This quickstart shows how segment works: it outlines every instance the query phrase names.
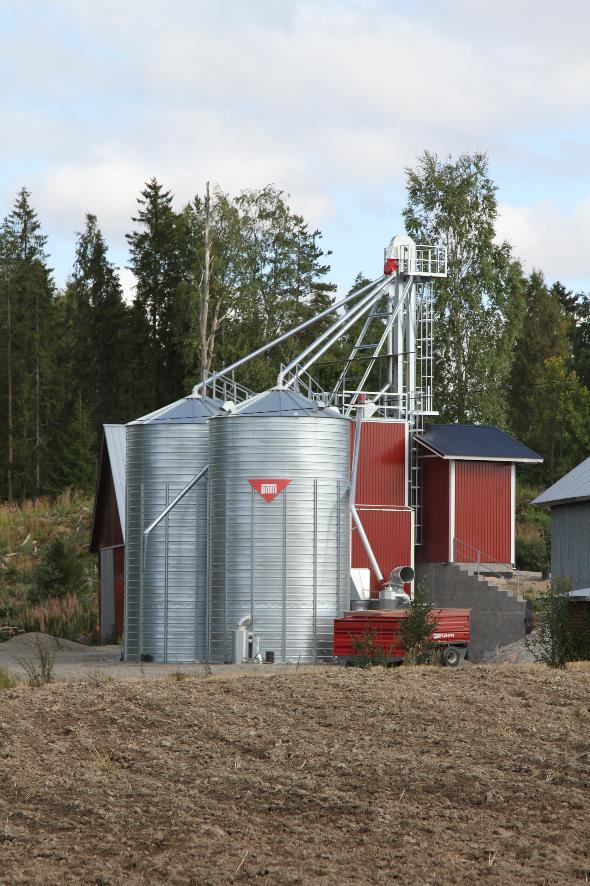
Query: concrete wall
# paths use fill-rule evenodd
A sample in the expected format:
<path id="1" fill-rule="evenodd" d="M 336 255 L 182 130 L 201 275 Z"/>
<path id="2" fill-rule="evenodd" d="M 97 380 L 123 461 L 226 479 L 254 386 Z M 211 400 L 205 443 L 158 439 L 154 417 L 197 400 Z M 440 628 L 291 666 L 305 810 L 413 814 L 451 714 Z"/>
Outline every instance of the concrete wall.
<path id="1" fill-rule="evenodd" d="M 469 660 L 474 661 L 483 661 L 487 654 L 493 654 L 499 645 L 503 646 L 523 638 L 526 632 L 525 618 L 527 611 L 527 602 L 523 600 L 452 564 L 418 564 L 416 568 L 416 580 L 426 584 L 429 598 L 436 606 L 454 608 L 471 608 L 471 641 L 469 647 Z"/>
<path id="2" fill-rule="evenodd" d="M 590 502 L 586 501 L 551 507 L 551 570 L 552 578 L 563 577 L 571 581 L 573 589 L 590 587 Z"/>

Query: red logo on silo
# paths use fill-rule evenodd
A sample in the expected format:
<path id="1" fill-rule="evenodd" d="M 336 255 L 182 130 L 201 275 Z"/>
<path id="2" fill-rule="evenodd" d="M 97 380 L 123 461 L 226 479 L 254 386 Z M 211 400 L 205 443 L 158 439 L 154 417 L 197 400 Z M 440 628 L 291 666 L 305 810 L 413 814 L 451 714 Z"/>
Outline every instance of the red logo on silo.
<path id="1" fill-rule="evenodd" d="M 253 488 L 268 502 L 272 501 L 291 481 L 290 479 L 258 478 L 260 479 L 249 479 L 248 481 Z"/>

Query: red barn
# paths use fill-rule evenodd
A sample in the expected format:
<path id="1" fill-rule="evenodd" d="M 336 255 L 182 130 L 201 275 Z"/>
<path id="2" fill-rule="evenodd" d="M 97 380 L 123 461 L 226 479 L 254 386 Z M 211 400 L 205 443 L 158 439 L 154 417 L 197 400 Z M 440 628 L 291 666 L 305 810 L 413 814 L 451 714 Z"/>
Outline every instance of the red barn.
<path id="1" fill-rule="evenodd" d="M 422 450 L 420 459 L 422 480 L 422 544 L 416 549 L 419 562 L 441 562 L 514 564 L 516 464 L 537 463 L 543 460 L 535 452 L 496 427 L 480 425 L 439 424 L 427 426 L 426 430 L 415 436 Z"/>

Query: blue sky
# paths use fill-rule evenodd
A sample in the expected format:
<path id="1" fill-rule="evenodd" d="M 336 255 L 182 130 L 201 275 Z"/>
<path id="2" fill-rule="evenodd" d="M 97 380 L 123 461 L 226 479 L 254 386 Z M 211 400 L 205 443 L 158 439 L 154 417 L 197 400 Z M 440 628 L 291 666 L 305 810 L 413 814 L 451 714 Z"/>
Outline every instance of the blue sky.
<path id="1" fill-rule="evenodd" d="M 29 0 L 25 3 L 0 0 L 2 136 L 0 144 L 2 214 L 8 212 L 18 188 L 28 186 L 46 233 L 57 283 L 62 285 L 72 265 L 74 241 L 86 212 L 95 212 L 110 245 L 112 260 L 124 268 L 127 258 L 125 238 L 143 181 L 154 175 L 174 192 L 179 207 L 201 189 L 208 178 L 230 193 L 272 182 L 290 194 L 292 205 L 323 232 L 325 247 L 331 249 L 332 279 L 346 289 L 358 271 L 378 275 L 385 243 L 402 229 L 400 214 L 404 204 L 404 171 L 425 148 L 443 155 L 479 149 L 488 152 L 491 173 L 499 188 L 498 234 L 510 241 L 526 268 L 540 267 L 549 279 L 560 279 L 575 288 L 590 290 L 590 5 L 584 0 L 536 0 L 424 0 L 412 3 L 360 0 L 241 0 Z M 133 284 L 129 272 L 122 273 L 127 290 Z"/>

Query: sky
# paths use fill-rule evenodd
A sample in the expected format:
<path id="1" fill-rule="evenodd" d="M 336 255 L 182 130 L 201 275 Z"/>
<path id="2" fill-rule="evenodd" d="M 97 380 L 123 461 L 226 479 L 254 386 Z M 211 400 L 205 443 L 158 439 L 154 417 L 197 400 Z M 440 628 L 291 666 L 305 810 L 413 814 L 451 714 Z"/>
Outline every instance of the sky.
<path id="1" fill-rule="evenodd" d="M 498 237 L 508 240 L 527 271 L 540 267 L 549 281 L 559 279 L 574 289 L 590 290 L 590 3 L 586 0 L 415 0 L 411 3 L 361 0 L 0 0 L 0 51 L 2 134 L 0 141 L 0 215 L 8 213 L 20 187 L 28 187 L 46 234 L 56 283 L 62 286 L 74 262 L 75 233 L 83 228 L 85 212 L 96 214 L 128 293 L 132 286 L 125 240 L 143 183 L 153 175 L 173 192 L 179 209 L 210 181 L 231 193 L 272 183 L 290 195 L 290 205 L 323 233 L 323 247 L 331 250 L 331 279 L 346 290 L 359 271 L 374 277 L 381 273 L 384 245 L 403 228 L 401 212 L 405 203 L 405 172 L 426 149 L 442 157 L 485 150 L 498 192 Z"/>

